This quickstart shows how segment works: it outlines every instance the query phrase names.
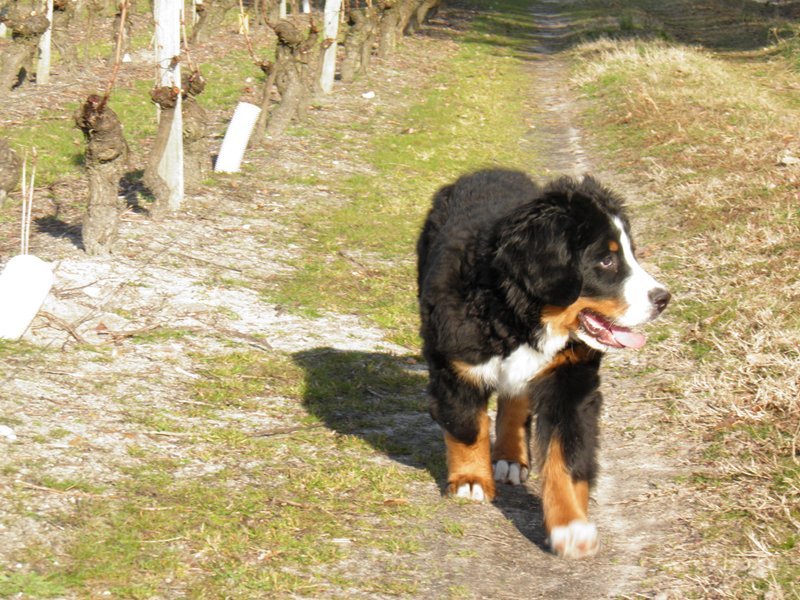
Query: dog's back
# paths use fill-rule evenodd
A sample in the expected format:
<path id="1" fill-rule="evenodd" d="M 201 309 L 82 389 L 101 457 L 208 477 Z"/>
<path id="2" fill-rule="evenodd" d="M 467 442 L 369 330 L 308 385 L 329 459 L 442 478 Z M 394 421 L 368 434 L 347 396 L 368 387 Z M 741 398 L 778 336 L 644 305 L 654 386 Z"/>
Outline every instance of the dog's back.
<path id="1" fill-rule="evenodd" d="M 418 295 L 422 294 L 424 283 L 434 256 L 441 250 L 438 246 L 444 238 L 451 244 L 461 241 L 472 240 L 483 231 L 490 229 L 500 216 L 506 214 L 517 206 L 532 200 L 540 193 L 540 189 L 528 176 L 521 172 L 501 169 L 488 169 L 463 176 L 453 184 L 443 187 L 434 195 L 432 207 L 427 217 L 417 245 L 418 263 Z M 442 236 L 443 230 L 448 234 Z"/>

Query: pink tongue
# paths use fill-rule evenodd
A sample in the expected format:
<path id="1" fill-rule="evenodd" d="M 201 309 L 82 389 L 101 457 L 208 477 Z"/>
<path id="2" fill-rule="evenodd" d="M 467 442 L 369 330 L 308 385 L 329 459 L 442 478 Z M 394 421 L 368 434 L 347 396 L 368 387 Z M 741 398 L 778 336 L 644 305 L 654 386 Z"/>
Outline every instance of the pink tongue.
<path id="1" fill-rule="evenodd" d="M 629 330 L 621 329 L 612 326 L 610 330 L 615 340 L 622 346 L 635 349 L 638 349 L 644 346 L 646 342 L 646 338 L 644 335 Z"/>
<path id="2" fill-rule="evenodd" d="M 597 315 L 590 313 L 584 313 L 584 323 L 589 331 L 595 336 L 598 341 L 610 347 L 639 349 L 645 345 L 646 341 L 646 337 L 639 333 L 634 332 L 626 328 L 616 326 L 608 322 Z"/>

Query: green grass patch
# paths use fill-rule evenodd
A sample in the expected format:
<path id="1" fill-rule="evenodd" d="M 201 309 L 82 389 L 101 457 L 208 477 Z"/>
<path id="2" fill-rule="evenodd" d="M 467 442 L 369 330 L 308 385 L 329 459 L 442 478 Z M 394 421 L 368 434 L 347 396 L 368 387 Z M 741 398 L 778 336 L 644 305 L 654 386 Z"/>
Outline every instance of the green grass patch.
<path id="1" fill-rule="evenodd" d="M 192 333 L 190 330 L 178 328 L 161 327 L 135 334 L 130 339 L 136 342 L 143 343 L 151 343 L 164 342 L 170 340 L 174 340 L 181 339 Z"/>
<path id="2" fill-rule="evenodd" d="M 316 349 L 295 354 L 293 360 L 304 371 L 303 396 L 307 406 L 317 415 L 327 419 L 336 419 L 337 415 L 350 415 L 360 413 L 373 418 L 401 412 L 418 413 L 426 409 L 424 393 L 426 378 L 424 374 L 410 369 L 417 363 L 413 358 L 400 359 L 383 354 L 331 349 Z"/>
<path id="3" fill-rule="evenodd" d="M 786 25 L 780 29 L 775 31 L 775 34 L 780 40 L 775 49 L 796 71 L 800 71 L 800 28 L 796 23 Z"/>
<path id="4" fill-rule="evenodd" d="M 80 174 L 83 163 L 83 136 L 75 125 L 72 115 L 77 108 L 77 103 L 68 103 L 67 114 L 45 111 L 42 116 L 31 122 L 24 125 L 16 125 L 4 128 L 3 135 L 8 137 L 11 146 L 17 153 L 20 158 L 28 157 L 28 174 L 30 174 L 32 152 L 35 147 L 37 153 L 36 186 L 50 184 L 65 178 L 76 177 Z"/>
<path id="5" fill-rule="evenodd" d="M 231 115 L 237 103 L 244 93 L 245 81 L 248 77 L 253 78 L 253 83 L 248 85 L 255 86 L 262 84 L 264 77 L 262 71 L 254 65 L 248 53 L 243 50 L 236 50 L 219 57 L 212 62 L 200 64 L 199 68 L 208 83 L 203 93 L 197 97 L 200 105 L 209 110 L 229 110 Z M 267 48 L 264 52 L 268 55 L 272 54 L 272 49 Z"/>
<path id="6" fill-rule="evenodd" d="M 139 425 L 152 432 L 173 432 L 182 433 L 186 431 L 184 424 L 174 415 L 162 411 L 136 410 L 127 414 L 128 421 Z"/>
<path id="7" fill-rule="evenodd" d="M 29 548 L 32 571 L 0 579 L 0 588 L 11 594 L 33 590 L 43 597 L 68 592 L 87 597 L 109 592 L 115 597 L 150 597 L 154 595 L 177 595 L 195 598 L 248 598 L 257 595 L 311 594 L 332 585 L 369 591 L 414 590 L 414 583 L 402 569 L 384 576 L 378 589 L 373 578 L 336 570 L 336 565 L 371 549 L 391 553 L 393 562 L 420 551 L 425 524 L 435 513 L 437 507 L 405 500 L 408 483 L 429 478 L 418 470 L 378 460 L 378 451 L 361 435 L 340 435 L 318 427 L 289 436 L 254 437 L 234 428 L 210 430 L 199 425 L 189 454 L 180 459 L 166 457 L 156 450 L 135 449 L 138 465 L 123 469 L 124 478 L 105 495 L 83 498 L 75 510 L 62 516 L 58 524 L 73 531 L 72 541 L 56 562 L 52 549 Z M 337 396 L 351 394 L 346 387 L 331 391 L 309 390 L 307 396 L 333 403 Z M 56 489 L 75 490 L 74 483 L 52 482 Z M 378 386 L 382 381 L 373 369 Z"/>
<path id="8" fill-rule="evenodd" d="M 39 347 L 22 340 L 18 341 L 4 340 L 0 339 L 0 375 L 7 376 L 16 361 L 21 361 L 32 362 L 36 360 L 41 360 L 46 361 L 52 350 L 45 348 Z"/>
<path id="9" fill-rule="evenodd" d="M 461 523 L 455 521 L 449 520 L 445 520 L 442 526 L 442 528 L 445 534 L 456 537 L 464 537 L 465 533 L 465 526 Z"/>
<path id="10" fill-rule="evenodd" d="M 292 396 L 296 397 L 302 394 L 303 372 L 289 358 L 279 354 L 267 354 L 255 351 L 240 351 L 220 356 L 198 356 L 201 377 L 194 386 L 192 394 L 193 398 L 204 403 L 219 406 L 245 406 L 253 408 L 264 407 L 263 398 L 267 395 Z"/>
<path id="11" fill-rule="evenodd" d="M 463 43 L 480 48 L 480 52 L 505 57 L 511 52 L 514 57 L 530 58 L 530 48 L 536 44 L 535 35 L 536 31 L 531 14 L 531 4 L 525 0 L 503 0 L 499 2 L 490 2 L 475 0 L 466 4 L 477 13 L 468 30 L 463 36 Z"/>
<path id="12" fill-rule="evenodd" d="M 64 586 L 59 582 L 49 577 L 40 575 L 33 572 L 9 572 L 7 573 L 0 573 L 0 597 L 11 597 L 17 595 L 23 595 L 20 597 L 41 598 L 49 598 L 59 596 L 64 594 L 65 590 Z"/>
<path id="13" fill-rule="evenodd" d="M 378 423 L 386 416 L 404 412 L 418 414 L 426 409 L 424 394 L 425 376 L 414 369 L 417 363 L 414 357 L 398 358 L 383 354 L 322 348 L 297 353 L 293 356 L 255 351 L 239 351 L 220 356 L 198 356 L 201 377 L 192 388 L 192 399 L 217 407 L 236 406 L 283 414 L 287 407 L 275 405 L 274 397 L 301 399 L 305 411 L 339 429 L 346 425 L 350 429 Z"/>
<path id="14" fill-rule="evenodd" d="M 98 485 L 86 481 L 69 479 L 62 479 L 46 476 L 38 480 L 39 485 L 55 490 L 67 492 L 76 491 L 91 494 L 97 494 L 101 493 L 106 489 L 102 486 Z"/>

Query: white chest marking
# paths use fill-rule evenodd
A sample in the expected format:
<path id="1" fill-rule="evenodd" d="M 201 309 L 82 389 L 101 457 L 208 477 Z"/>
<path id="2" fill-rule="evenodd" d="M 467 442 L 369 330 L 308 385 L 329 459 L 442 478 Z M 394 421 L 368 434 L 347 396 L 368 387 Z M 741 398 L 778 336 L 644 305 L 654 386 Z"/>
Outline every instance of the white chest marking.
<path id="1" fill-rule="evenodd" d="M 564 348 L 569 338 L 568 335 L 553 335 L 548 324 L 548 329 L 539 344 L 540 350 L 526 344 L 521 345 L 505 358 L 495 356 L 483 363 L 470 368 L 470 373 L 481 380 L 484 385 L 497 391 L 502 396 L 517 396 L 523 393 L 527 384 L 549 364 L 558 352 Z"/>

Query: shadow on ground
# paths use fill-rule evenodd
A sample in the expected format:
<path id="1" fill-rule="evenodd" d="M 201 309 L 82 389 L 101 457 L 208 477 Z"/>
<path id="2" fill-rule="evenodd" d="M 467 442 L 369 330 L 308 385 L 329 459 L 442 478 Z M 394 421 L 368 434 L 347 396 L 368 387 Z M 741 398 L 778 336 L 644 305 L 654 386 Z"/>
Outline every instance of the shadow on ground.
<path id="1" fill-rule="evenodd" d="M 81 229 L 81 225 L 74 225 L 66 222 L 55 215 L 47 215 L 49 216 L 38 217 L 34 219 L 37 231 L 48 235 L 54 238 L 64 238 L 68 240 L 77 248 L 81 250 L 84 249 Z"/>
<path id="2" fill-rule="evenodd" d="M 446 487 L 447 474 L 444 445 L 441 431 L 428 414 L 426 389 L 428 369 L 413 356 L 400 357 L 384 353 L 343 350 L 324 347 L 295 353 L 292 360 L 304 370 L 305 381 L 303 402 L 307 410 L 321 420 L 330 429 L 344 435 L 355 435 L 369 443 L 375 450 L 404 465 L 428 471 L 443 494 Z M 513 486 L 500 484 L 494 506 L 529 540 L 541 549 L 546 549 L 540 500 L 530 486 Z"/>

